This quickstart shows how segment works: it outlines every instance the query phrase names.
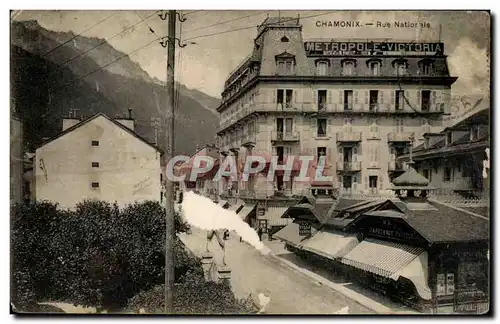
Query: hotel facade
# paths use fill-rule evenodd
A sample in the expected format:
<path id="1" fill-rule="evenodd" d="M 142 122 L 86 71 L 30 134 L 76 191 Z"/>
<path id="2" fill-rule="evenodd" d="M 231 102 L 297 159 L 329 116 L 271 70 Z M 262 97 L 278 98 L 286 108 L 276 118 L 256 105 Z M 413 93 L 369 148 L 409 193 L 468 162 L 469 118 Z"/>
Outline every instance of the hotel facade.
<path id="1" fill-rule="evenodd" d="M 389 188 L 392 180 L 404 171 L 404 165 L 397 162 L 397 157 L 406 154 L 410 147 L 424 143 L 423 134 L 439 132 L 443 129 L 443 117 L 450 113 L 450 89 L 457 78 L 450 76 L 443 43 L 421 43 L 384 40 L 324 40 L 304 41 L 300 18 L 266 18 L 258 29 L 252 52 L 227 79 L 218 111 L 221 115 L 220 127 L 218 132 L 221 157 L 231 155 L 243 160 L 248 155 L 278 156 L 278 161 L 286 161 L 287 156 L 309 155 L 314 157 L 326 156 L 326 174 L 332 177 L 331 187 L 343 192 L 376 193 Z M 249 182 L 233 182 L 223 179 L 219 189 L 222 194 L 230 188 L 238 190 L 241 197 L 267 198 L 277 195 L 288 197 L 301 195 L 310 189 L 310 183 L 296 182 L 293 176 L 287 181 L 278 173 L 272 182 L 267 180 L 267 173 L 250 176 Z"/>

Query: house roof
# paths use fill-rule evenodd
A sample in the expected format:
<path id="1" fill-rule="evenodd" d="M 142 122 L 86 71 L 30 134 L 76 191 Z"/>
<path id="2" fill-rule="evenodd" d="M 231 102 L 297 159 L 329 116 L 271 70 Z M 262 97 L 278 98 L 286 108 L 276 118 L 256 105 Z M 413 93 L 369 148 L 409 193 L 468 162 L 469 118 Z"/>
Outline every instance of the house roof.
<path id="1" fill-rule="evenodd" d="M 67 134 L 97 118 L 102 116 L 103 117 L 110 121 L 114 124 L 127 132 L 138 139 L 156 150 L 162 154 L 165 153 L 161 149 L 154 145 L 150 143 L 145 139 L 130 129 L 119 122 L 109 117 L 103 113 L 98 113 L 70 127 L 53 137 L 44 142 L 36 148 L 37 149 L 44 146 L 53 141 Z"/>
<path id="2" fill-rule="evenodd" d="M 485 217 L 475 215 L 465 210 L 435 201 L 425 201 L 431 208 L 421 209 L 410 209 L 405 202 L 398 200 L 392 201 L 394 206 L 384 210 L 370 211 L 355 219 L 350 225 L 355 226 L 355 223 L 367 217 L 380 217 L 401 218 L 425 239 L 430 243 L 452 243 L 478 241 L 485 241 L 489 239 L 489 220 Z"/>
<path id="3" fill-rule="evenodd" d="M 421 175 L 410 165 L 407 171 L 406 171 L 401 175 L 394 179 L 392 182 L 395 187 L 413 187 L 411 186 L 420 187 L 426 186 L 429 184 L 429 180 L 423 176 Z"/>

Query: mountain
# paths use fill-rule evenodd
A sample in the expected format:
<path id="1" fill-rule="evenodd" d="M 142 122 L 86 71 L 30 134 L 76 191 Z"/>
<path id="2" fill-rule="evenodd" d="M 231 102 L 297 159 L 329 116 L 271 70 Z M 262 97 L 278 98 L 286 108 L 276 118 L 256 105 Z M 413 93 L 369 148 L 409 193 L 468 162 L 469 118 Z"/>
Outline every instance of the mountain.
<path id="1" fill-rule="evenodd" d="M 164 85 L 151 77 L 136 63 L 101 39 L 78 36 L 69 43 L 48 54 L 47 53 L 64 42 L 74 37 L 73 33 L 56 32 L 44 29 L 36 21 L 12 22 L 11 29 L 11 95 L 17 109 L 24 118 L 27 149 L 31 150 L 41 143 L 44 137 L 51 137 L 61 131 L 62 118 L 68 115 L 70 109 L 77 109 L 80 116 L 87 117 L 100 111 L 112 117 L 126 115 L 130 107 L 136 122 L 136 132 L 153 143 L 155 131 L 151 124 L 151 118 L 165 116 L 166 96 Z M 196 90 L 188 89 L 182 85 L 177 85 L 179 95 L 175 121 L 175 154 L 193 154 L 197 145 L 213 142 L 220 117 L 214 110 L 218 104 L 218 100 Z M 166 128 L 158 129 L 160 147 L 164 150 Z M 94 47 L 97 48 L 69 62 L 65 62 Z M 120 57 L 124 58 L 104 68 L 100 67 Z"/>

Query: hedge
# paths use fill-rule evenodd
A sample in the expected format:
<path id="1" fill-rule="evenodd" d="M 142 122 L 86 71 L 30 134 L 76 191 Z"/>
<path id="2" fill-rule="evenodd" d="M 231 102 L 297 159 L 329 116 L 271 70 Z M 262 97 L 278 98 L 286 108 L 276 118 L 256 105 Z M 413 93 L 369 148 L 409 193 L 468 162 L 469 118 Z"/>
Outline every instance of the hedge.
<path id="1" fill-rule="evenodd" d="M 14 205 L 11 212 L 11 255 L 13 256 L 11 274 L 11 299 L 17 309 L 28 310 L 36 308 L 36 303 L 44 301 L 70 302 L 76 305 L 105 309 L 109 312 L 118 311 L 136 304 L 142 295 L 155 291 L 164 281 L 165 216 L 163 207 L 157 202 L 149 201 L 130 205 L 120 210 L 117 206 L 102 201 L 86 200 L 77 205 L 74 211 L 60 209 L 57 205 L 49 202 L 26 203 Z M 188 311 L 206 312 L 205 305 L 210 305 L 210 300 L 222 300 L 221 295 L 229 294 L 226 309 L 244 310 L 228 288 L 214 283 L 204 283 L 201 261 L 187 250 L 179 239 L 175 239 L 175 279 L 178 305 L 198 305 Z M 189 227 L 178 214 L 174 215 L 176 233 L 188 231 Z M 186 287 L 194 289 L 191 295 Z M 181 297 L 187 295 L 190 300 Z M 182 312 L 182 307 L 175 308 Z"/>

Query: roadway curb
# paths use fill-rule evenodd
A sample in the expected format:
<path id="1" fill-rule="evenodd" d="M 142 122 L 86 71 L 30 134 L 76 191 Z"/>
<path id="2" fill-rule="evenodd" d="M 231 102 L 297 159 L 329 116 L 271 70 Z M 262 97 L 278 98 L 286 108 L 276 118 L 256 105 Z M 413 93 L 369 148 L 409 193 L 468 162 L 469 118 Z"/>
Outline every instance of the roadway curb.
<path id="1" fill-rule="evenodd" d="M 324 285 L 352 300 L 369 309 L 370 309 L 378 314 L 397 314 L 400 312 L 394 312 L 389 308 L 369 298 L 357 293 L 353 292 L 349 289 L 346 288 L 341 285 L 332 283 L 332 282 L 321 276 L 308 270 L 301 268 L 297 266 L 291 262 L 283 259 L 279 257 L 272 253 L 267 255 L 280 263 L 285 265 L 293 270 L 298 272 Z M 414 312 L 416 314 L 422 314 Z"/>

